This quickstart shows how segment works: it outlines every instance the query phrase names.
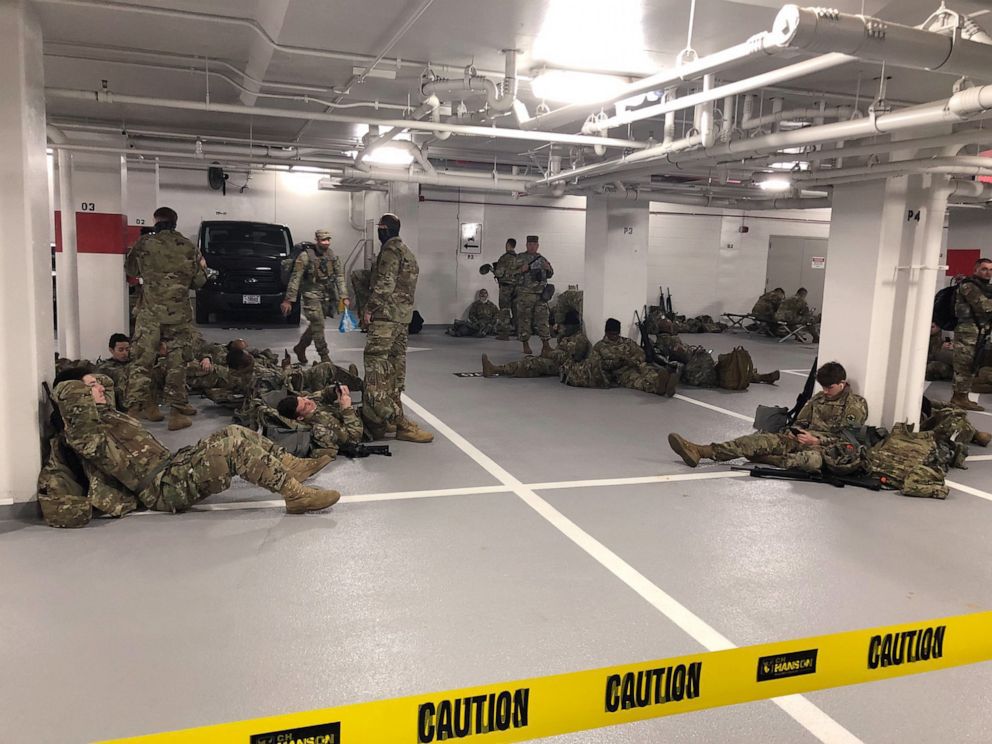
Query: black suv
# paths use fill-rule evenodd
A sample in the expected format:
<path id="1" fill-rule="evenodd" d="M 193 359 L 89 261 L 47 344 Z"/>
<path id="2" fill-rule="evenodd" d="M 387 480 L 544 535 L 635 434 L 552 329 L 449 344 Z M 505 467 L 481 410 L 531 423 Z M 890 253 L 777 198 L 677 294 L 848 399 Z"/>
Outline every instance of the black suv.
<path id="1" fill-rule="evenodd" d="M 255 318 L 282 319 L 279 306 L 284 296 L 288 278 L 282 264 L 291 254 L 293 243 L 289 228 L 283 225 L 244 221 L 203 221 L 199 227 L 198 246 L 209 267 L 220 274 L 196 292 L 196 323 L 209 323 L 211 313 L 249 315 Z M 301 303 L 297 302 L 286 321 L 291 324 L 299 324 Z"/>

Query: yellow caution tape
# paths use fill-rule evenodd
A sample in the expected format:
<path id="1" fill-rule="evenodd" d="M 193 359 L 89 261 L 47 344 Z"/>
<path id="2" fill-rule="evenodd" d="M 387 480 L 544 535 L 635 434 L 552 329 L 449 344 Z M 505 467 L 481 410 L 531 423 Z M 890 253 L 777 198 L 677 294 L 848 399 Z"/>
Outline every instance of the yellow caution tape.
<path id="1" fill-rule="evenodd" d="M 875 628 L 591 670 L 318 710 L 125 739 L 116 742 L 207 744 L 382 744 L 438 742 L 484 735 L 486 744 L 522 741 L 751 701 L 926 672 L 992 659 L 992 611 L 927 621 Z"/>

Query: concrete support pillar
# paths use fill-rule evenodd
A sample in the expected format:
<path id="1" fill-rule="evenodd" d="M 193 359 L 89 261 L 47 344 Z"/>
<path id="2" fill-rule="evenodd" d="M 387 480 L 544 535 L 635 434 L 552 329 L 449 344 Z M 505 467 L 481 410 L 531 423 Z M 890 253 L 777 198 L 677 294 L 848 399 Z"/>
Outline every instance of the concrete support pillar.
<path id="1" fill-rule="evenodd" d="M 60 224 L 61 250 L 56 259 L 57 282 L 58 348 L 60 356 L 70 359 L 77 359 L 81 357 L 80 336 L 78 264 L 76 219 L 61 219 Z M 59 210 L 62 215 L 75 213 L 75 202 L 72 189 L 72 154 L 65 150 L 58 150 Z"/>
<path id="2" fill-rule="evenodd" d="M 587 334 L 593 342 L 602 337 L 605 320 L 612 317 L 621 321 L 623 334 L 637 339 L 634 312 L 641 313 L 648 296 L 648 255 L 649 201 L 628 200 L 621 196 L 589 196 L 586 207 L 585 256 L 585 281 L 583 301 L 584 323 Z"/>
<path id="3" fill-rule="evenodd" d="M 48 191 L 42 41 L 41 28 L 32 4 L 27 0 L 0 0 L 0 88 L 4 96 L 4 105 L 0 107 L 0 138 L 7 152 L 0 160 L 0 232 L 3 236 L 0 281 L 0 377 L 4 382 L 0 389 L 0 505 L 30 500 L 34 495 L 41 459 L 40 425 L 43 408 L 41 382 L 54 374 L 54 352 Z"/>
<path id="4" fill-rule="evenodd" d="M 857 391 L 866 397 L 870 408 L 869 423 L 888 426 L 897 421 L 918 422 L 922 395 L 933 298 L 937 279 L 948 191 L 946 176 L 913 176 L 835 186 L 829 248 L 830 259 L 826 271 L 819 362 L 837 360 L 844 365 Z"/>

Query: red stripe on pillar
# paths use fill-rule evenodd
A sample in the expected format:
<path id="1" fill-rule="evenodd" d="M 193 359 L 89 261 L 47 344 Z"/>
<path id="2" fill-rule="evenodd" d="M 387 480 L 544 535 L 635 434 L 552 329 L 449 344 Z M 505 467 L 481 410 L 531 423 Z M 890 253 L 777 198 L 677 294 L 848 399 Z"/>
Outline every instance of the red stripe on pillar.
<path id="1" fill-rule="evenodd" d="M 125 254 L 130 244 L 126 214 L 76 212 L 77 253 L 117 254 Z M 61 229 L 61 212 L 57 210 L 55 214 L 55 228 L 56 248 L 57 252 L 62 252 Z"/>
<path id="2" fill-rule="evenodd" d="M 971 276 L 974 271 L 974 265 L 981 255 L 980 249 L 949 249 L 947 252 L 947 262 L 948 268 L 946 272 L 946 276 L 954 276 L 960 274 L 966 276 Z"/>

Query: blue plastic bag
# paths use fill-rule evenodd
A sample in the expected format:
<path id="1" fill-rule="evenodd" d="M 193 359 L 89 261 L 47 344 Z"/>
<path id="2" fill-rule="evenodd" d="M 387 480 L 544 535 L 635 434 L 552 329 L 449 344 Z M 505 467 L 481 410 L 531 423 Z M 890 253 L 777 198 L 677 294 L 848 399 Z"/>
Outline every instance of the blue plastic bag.
<path id="1" fill-rule="evenodd" d="M 357 330 L 358 326 L 357 318 L 349 308 L 345 308 L 342 313 L 338 328 L 339 332 L 344 333 Z"/>

